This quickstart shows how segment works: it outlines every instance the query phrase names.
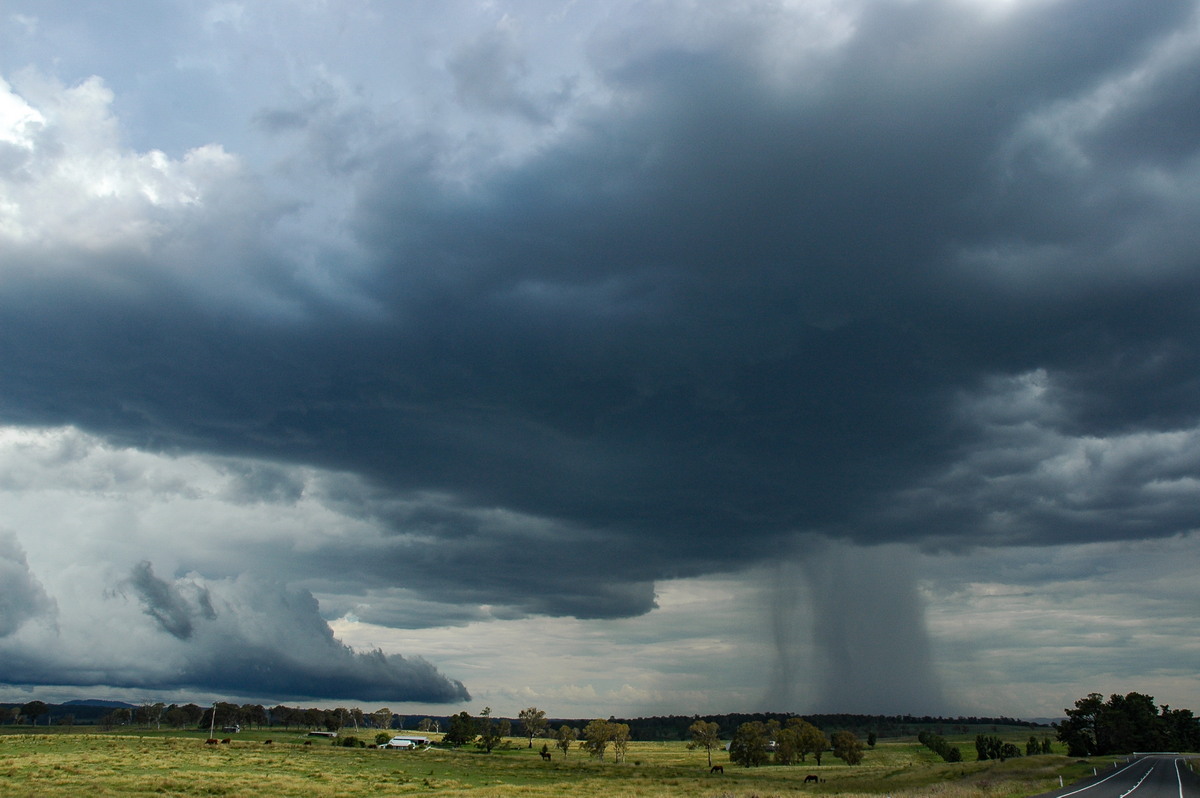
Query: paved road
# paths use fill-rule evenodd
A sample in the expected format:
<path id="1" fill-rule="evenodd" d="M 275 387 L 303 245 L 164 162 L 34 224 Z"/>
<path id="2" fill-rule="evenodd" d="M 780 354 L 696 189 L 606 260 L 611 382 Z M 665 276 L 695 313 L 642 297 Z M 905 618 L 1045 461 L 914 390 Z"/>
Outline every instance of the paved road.
<path id="1" fill-rule="evenodd" d="M 1126 798 L 1200 798 L 1200 776 L 1190 770 L 1182 757 L 1171 755 L 1147 755 L 1127 764 L 1123 763 L 1115 768 L 1102 769 L 1098 775 L 1055 791 L 1043 794 L 1037 798 Z"/>

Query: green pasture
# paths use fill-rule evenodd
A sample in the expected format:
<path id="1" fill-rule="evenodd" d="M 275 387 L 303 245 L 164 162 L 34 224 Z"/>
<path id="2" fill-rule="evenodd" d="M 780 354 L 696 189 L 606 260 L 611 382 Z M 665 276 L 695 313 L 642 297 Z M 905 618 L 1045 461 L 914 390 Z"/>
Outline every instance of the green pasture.
<path id="1" fill-rule="evenodd" d="M 710 774 L 704 750 L 688 750 L 683 742 L 631 742 L 624 763 L 614 763 L 611 749 L 601 762 L 574 748 L 565 760 L 556 748 L 551 762 L 541 760 L 539 741 L 529 750 L 524 739 L 512 739 L 489 755 L 472 749 L 407 751 L 340 747 L 315 737 L 308 746 L 303 732 L 270 729 L 230 734 L 230 745 L 204 745 L 205 732 L 0 733 L 0 796 L 214 796 L 381 797 L 412 795 L 492 797 L 585 795 L 666 797 L 762 798 L 810 792 L 817 795 L 968 798 L 1030 795 L 1057 787 L 1060 773 L 1068 782 L 1108 762 L 1081 765 L 1060 755 L 1025 757 L 1004 762 L 966 762 L 950 765 L 912 739 L 882 740 L 857 768 L 846 766 L 827 752 L 820 767 L 812 761 L 789 767 L 740 768 L 732 764 L 723 750 L 713 751 L 713 763 L 724 765 L 725 774 Z M 974 759 L 973 740 L 948 735 L 970 761 Z M 806 785 L 802 780 L 811 773 L 825 781 Z"/>

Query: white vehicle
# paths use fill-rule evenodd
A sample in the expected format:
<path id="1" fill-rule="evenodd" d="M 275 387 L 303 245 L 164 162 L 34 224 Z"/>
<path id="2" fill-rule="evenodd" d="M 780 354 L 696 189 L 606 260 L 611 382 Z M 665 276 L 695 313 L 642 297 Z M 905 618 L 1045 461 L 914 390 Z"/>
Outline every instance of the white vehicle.
<path id="1" fill-rule="evenodd" d="M 390 739 L 384 748 L 407 749 L 411 749 L 428 746 L 430 742 L 429 738 L 421 736 L 398 735 Z"/>

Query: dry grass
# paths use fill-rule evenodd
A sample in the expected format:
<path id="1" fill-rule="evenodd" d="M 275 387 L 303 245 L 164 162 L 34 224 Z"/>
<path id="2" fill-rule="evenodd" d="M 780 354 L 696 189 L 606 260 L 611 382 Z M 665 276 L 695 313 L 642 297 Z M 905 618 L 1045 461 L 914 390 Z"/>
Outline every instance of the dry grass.
<path id="1" fill-rule="evenodd" d="M 564 762 L 558 750 L 549 764 L 519 741 L 488 756 L 474 751 L 395 751 L 333 747 L 322 740 L 306 747 L 298 734 L 273 731 L 273 745 L 263 745 L 267 732 L 242 734 L 230 745 L 205 746 L 203 736 L 92 734 L 0 735 L 0 795 L 61 796 L 188 796 L 342 798 L 424 795 L 471 798 L 550 797 L 595 793 L 611 798 L 763 798 L 809 792 L 816 795 L 966 798 L 1001 798 L 1034 794 L 1058 786 L 1057 773 L 1071 763 L 1059 756 L 1024 758 L 1003 763 L 944 764 L 916 742 L 886 742 L 869 752 L 863 764 L 853 769 L 827 755 L 819 768 L 811 761 L 795 767 L 737 768 L 722 751 L 714 752 L 714 763 L 724 764 L 726 774 L 709 774 L 704 751 L 690 751 L 681 743 L 632 743 L 625 763 L 597 762 L 574 750 Z M 803 778 L 812 772 L 826 781 L 804 786 Z"/>

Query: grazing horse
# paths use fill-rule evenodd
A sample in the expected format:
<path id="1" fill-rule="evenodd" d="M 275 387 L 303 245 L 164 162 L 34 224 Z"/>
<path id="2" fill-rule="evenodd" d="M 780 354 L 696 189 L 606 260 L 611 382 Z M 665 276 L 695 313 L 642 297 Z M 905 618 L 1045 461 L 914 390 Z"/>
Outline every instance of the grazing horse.
<path id="1" fill-rule="evenodd" d="M 710 774 L 714 774 L 718 773 L 720 774 L 724 774 L 724 770 L 723 765 L 717 764 L 719 765 L 713 765 L 710 770 Z"/>
<path id="2" fill-rule="evenodd" d="M 264 745 L 272 745 L 273 743 L 274 742 L 270 739 L 268 739 L 264 741 Z"/>
<path id="3" fill-rule="evenodd" d="M 804 783 L 818 783 L 820 780 L 818 776 L 813 774 L 809 774 L 804 778 Z"/>
<path id="4" fill-rule="evenodd" d="M 543 761 L 552 761 L 552 756 L 549 752 L 545 751 L 540 751 L 540 755 Z"/>
<path id="5" fill-rule="evenodd" d="M 229 738 L 225 738 L 220 741 L 221 744 L 227 744 L 231 743 L 231 739 Z"/>
<path id="6" fill-rule="evenodd" d="M 218 743 L 218 740 L 214 738 L 209 738 L 205 740 L 205 744 L 208 745 L 214 745 Z"/>
<path id="7" fill-rule="evenodd" d="M 312 745 L 312 741 L 310 740 L 306 740 L 304 743 L 305 746 L 310 746 Z"/>

